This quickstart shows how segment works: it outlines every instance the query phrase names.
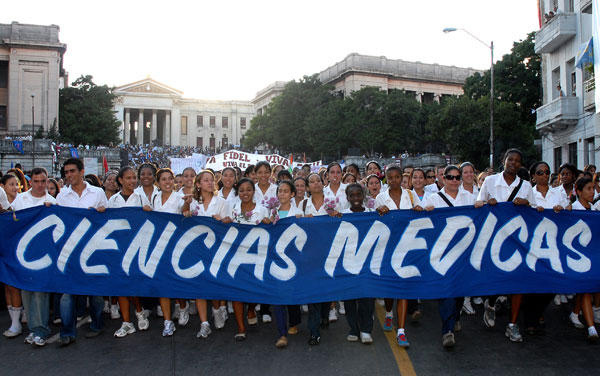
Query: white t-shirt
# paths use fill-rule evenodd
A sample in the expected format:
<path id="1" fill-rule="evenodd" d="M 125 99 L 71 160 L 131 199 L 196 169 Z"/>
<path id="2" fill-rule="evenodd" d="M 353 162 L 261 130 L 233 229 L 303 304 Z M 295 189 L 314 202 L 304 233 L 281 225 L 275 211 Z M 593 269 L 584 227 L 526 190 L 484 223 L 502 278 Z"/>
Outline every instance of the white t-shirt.
<path id="1" fill-rule="evenodd" d="M 147 197 L 142 186 L 138 186 L 138 187 L 134 189 L 134 193 L 135 192 L 147 198 L 148 202 L 153 202 L 155 197 L 160 191 L 156 186 L 153 186 L 153 191 L 149 198 L 148 195 Z"/>
<path id="2" fill-rule="evenodd" d="M 183 196 L 185 195 L 181 192 L 172 192 L 164 203 L 164 205 L 162 201 L 162 196 L 163 192 L 159 191 L 155 196 L 153 200 L 153 211 L 168 213 L 177 214 L 181 214 L 184 203 Z"/>
<path id="3" fill-rule="evenodd" d="M 506 202 L 512 192 L 517 186 L 521 180 L 517 175 L 514 181 L 509 186 L 504 178 L 503 172 L 487 177 L 484 182 L 479 192 L 477 199 L 477 201 L 481 201 L 486 202 L 493 198 L 498 202 Z M 536 203 L 531 184 L 527 181 L 523 181 L 523 183 L 516 195 L 515 198 L 520 198 L 527 199 L 531 207 L 536 207 Z"/>
<path id="4" fill-rule="evenodd" d="M 10 205 L 15 211 L 21 210 L 32 207 L 44 205 L 46 203 L 56 204 L 56 199 L 46 192 L 45 196 L 39 197 L 34 197 L 31 193 L 31 188 L 29 191 L 22 193 L 18 194 L 15 199 Z"/>
<path id="5" fill-rule="evenodd" d="M 462 183 L 458 190 L 463 190 L 467 192 L 468 193 L 473 195 L 475 200 L 477 199 L 479 191 L 479 187 L 475 184 L 473 184 L 473 191 L 472 193 L 465 189 L 463 184 Z"/>
<path id="6" fill-rule="evenodd" d="M 580 200 L 576 200 L 572 205 L 572 210 L 588 210 L 578 201 Z M 598 203 L 595 205 L 591 206 L 591 209 L 589 210 L 596 211 L 598 210 Z"/>
<path id="7" fill-rule="evenodd" d="M 435 193 L 439 191 L 440 190 L 436 182 L 433 183 L 428 185 L 427 184 L 424 188 L 425 191 L 431 193 Z"/>
<path id="8" fill-rule="evenodd" d="M 397 206 L 393 199 L 390 196 L 390 189 L 383 192 L 380 192 L 375 201 L 375 207 L 376 209 L 385 205 L 389 210 L 410 209 L 414 208 L 409 195 L 409 191 L 405 189 L 402 189 L 402 193 L 399 206 Z"/>
<path id="9" fill-rule="evenodd" d="M 537 189 L 536 185 L 533 189 L 534 194 L 537 206 L 541 207 L 545 209 L 553 209 L 555 206 L 560 205 L 562 206 L 561 200 L 561 196 L 557 188 L 549 188 L 547 192 L 545 198 Z"/>
<path id="10" fill-rule="evenodd" d="M 330 185 L 329 185 L 323 189 L 323 193 L 325 197 L 327 197 L 331 198 L 331 197 L 339 199 L 339 206 L 341 210 L 350 207 L 350 203 L 347 200 L 346 192 L 345 192 L 347 185 L 342 183 L 340 183 L 340 185 L 336 193 L 333 192 Z"/>
<path id="11" fill-rule="evenodd" d="M 417 193 L 413 188 L 412 190 L 412 195 L 414 202 L 414 206 L 419 206 L 423 208 L 425 208 L 426 201 L 428 197 L 433 193 L 425 191 L 422 199 L 420 198 L 419 197 Z"/>
<path id="12" fill-rule="evenodd" d="M 265 207 L 255 202 L 255 208 L 251 212 L 250 217 L 246 218 L 241 209 L 241 202 L 234 204 L 231 208 L 230 212 L 227 216 L 231 218 L 235 222 L 241 224 L 247 224 L 254 225 L 258 224 L 265 218 L 269 218 L 270 216 L 269 212 Z"/>
<path id="13" fill-rule="evenodd" d="M 279 209 L 278 212 L 281 218 L 290 217 L 298 215 L 303 215 L 302 208 L 303 207 L 298 208 L 294 203 L 293 197 L 292 200 L 290 203 L 290 210 L 288 211 L 286 216 L 284 217 L 281 216 L 281 212 Z M 302 204 L 302 200 L 300 204 L 301 206 Z"/>
<path id="14" fill-rule="evenodd" d="M 325 199 L 329 199 L 325 196 L 323 205 L 317 210 L 313 202 L 312 196 L 306 199 L 306 210 L 304 211 L 304 215 L 320 216 L 321 215 L 328 215 L 327 211 L 325 207 Z M 335 206 L 334 210 L 340 213 L 343 209 L 339 202 Z M 302 213 L 303 210 L 303 203 L 300 203 L 299 208 Z M 329 197 L 331 201 L 332 197 Z"/>
<path id="15" fill-rule="evenodd" d="M 222 218 L 229 216 L 231 209 L 231 205 L 226 200 L 221 197 L 217 196 L 213 196 L 210 201 L 205 211 L 204 204 L 199 202 L 195 199 L 193 199 L 190 205 L 190 211 L 194 214 L 192 215 L 211 217 L 216 214 Z"/>
<path id="16" fill-rule="evenodd" d="M 73 191 L 71 186 L 65 187 L 60 191 L 56 198 L 56 201 L 59 206 L 79 208 L 92 208 L 107 207 L 107 201 L 105 193 L 102 189 L 91 185 L 84 181 L 85 187 L 80 197 L 75 191 Z"/>
<path id="17" fill-rule="evenodd" d="M 0 205 L 4 210 L 8 210 L 11 206 L 9 202 L 6 194 L 3 188 L 1 186 L 0 189 Z"/>
<path id="18" fill-rule="evenodd" d="M 474 205 L 475 199 L 471 193 L 465 190 L 460 190 L 459 188 L 456 198 L 452 198 L 449 194 L 446 193 L 445 187 L 438 191 L 445 195 L 448 200 L 454 207 L 463 206 L 469 206 Z M 444 208 L 449 206 L 439 194 L 440 193 L 435 193 L 430 195 L 427 199 L 426 203 L 426 207 L 431 206 L 435 208 Z"/>
<path id="19" fill-rule="evenodd" d="M 125 200 L 122 194 L 122 192 L 118 192 L 111 196 L 111 197 L 108 201 L 108 208 L 136 207 L 143 207 L 144 205 L 151 206 L 147 199 L 145 195 L 141 195 L 135 191 Z"/>
<path id="20" fill-rule="evenodd" d="M 261 205 L 263 206 L 265 205 L 261 202 L 264 200 L 265 201 L 269 200 L 269 198 L 273 197 L 277 198 L 277 185 L 271 183 L 269 187 L 263 195 L 261 188 L 259 186 L 257 182 L 255 185 L 255 189 L 254 200 L 257 205 Z"/>
<path id="21" fill-rule="evenodd" d="M 567 194 L 565 189 L 563 185 L 562 184 L 554 188 L 558 194 L 559 198 L 560 205 L 564 207 L 568 206 L 570 203 L 570 198 Z M 574 186 L 573 189 L 574 191 Z"/>
<path id="22" fill-rule="evenodd" d="M 227 197 L 225 197 L 223 192 L 223 188 L 221 188 L 218 192 L 218 196 L 222 198 L 226 201 L 232 204 L 236 199 L 239 200 L 238 196 L 236 196 L 234 187 L 233 189 L 232 187 Z"/>

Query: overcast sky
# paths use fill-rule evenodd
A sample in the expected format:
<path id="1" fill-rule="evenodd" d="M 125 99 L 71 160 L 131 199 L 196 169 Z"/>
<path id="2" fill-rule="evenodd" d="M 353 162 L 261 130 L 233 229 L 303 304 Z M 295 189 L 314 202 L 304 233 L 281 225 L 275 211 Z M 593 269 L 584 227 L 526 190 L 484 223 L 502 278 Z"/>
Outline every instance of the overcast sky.
<path id="1" fill-rule="evenodd" d="M 461 0 L 331 1 L 327 0 L 277 1 L 256 0 L 252 1 L 128 1 L 30 1 L 4 1 L 0 15 L 0 23 L 16 22 L 60 26 L 60 41 L 67 44 L 64 66 L 73 81 L 82 74 L 92 74 L 96 83 L 118 86 L 143 79 L 148 75 L 158 81 L 182 91 L 186 98 L 232 100 L 251 100 L 258 91 L 275 81 L 296 79 L 318 72 L 340 61 L 351 52 L 397 59 L 488 69 L 490 64 L 490 50 L 463 32 L 441 33 L 444 27 L 464 28 L 487 43 L 494 40 L 496 61 L 509 52 L 514 41 L 524 39 L 527 33 L 539 29 L 536 0 Z"/>

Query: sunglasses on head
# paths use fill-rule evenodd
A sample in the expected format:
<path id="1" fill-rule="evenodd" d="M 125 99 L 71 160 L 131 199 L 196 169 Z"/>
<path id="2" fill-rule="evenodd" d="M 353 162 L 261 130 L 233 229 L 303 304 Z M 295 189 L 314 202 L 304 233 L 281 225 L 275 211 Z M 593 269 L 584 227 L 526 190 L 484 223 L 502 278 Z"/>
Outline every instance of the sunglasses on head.
<path id="1" fill-rule="evenodd" d="M 445 175 L 445 179 L 449 181 L 453 180 L 460 181 L 461 177 L 460 175 Z"/>
<path id="2" fill-rule="evenodd" d="M 548 170 L 544 170 L 546 171 L 536 171 L 535 174 L 539 176 L 546 174 L 544 175 L 550 175 L 550 171 Z"/>

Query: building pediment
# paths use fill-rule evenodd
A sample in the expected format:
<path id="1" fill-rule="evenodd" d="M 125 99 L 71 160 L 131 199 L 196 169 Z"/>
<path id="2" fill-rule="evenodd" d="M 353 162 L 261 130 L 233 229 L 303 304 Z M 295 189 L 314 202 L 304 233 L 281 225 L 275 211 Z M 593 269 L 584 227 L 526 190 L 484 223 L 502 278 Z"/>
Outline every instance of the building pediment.
<path id="1" fill-rule="evenodd" d="M 176 96 L 181 97 L 183 94 L 183 92 L 170 87 L 166 85 L 149 78 L 142 80 L 138 81 L 125 85 L 116 88 L 116 92 L 121 95 L 129 93 L 136 94 L 142 93 L 147 94 Z"/>

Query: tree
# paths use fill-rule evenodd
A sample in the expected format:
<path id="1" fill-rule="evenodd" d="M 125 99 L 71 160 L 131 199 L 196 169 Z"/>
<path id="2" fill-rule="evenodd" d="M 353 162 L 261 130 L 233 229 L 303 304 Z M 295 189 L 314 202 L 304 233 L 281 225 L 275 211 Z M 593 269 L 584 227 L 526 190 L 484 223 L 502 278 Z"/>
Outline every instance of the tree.
<path id="1" fill-rule="evenodd" d="M 105 145 L 119 142 L 119 130 L 120 122 L 114 117 L 113 102 L 116 98 L 112 89 L 105 85 L 99 87 L 92 81 L 93 77 L 89 75 L 82 75 L 71 86 L 60 90 L 59 97 L 59 116 L 60 120 L 59 129 L 62 141 L 74 144 Z"/>

